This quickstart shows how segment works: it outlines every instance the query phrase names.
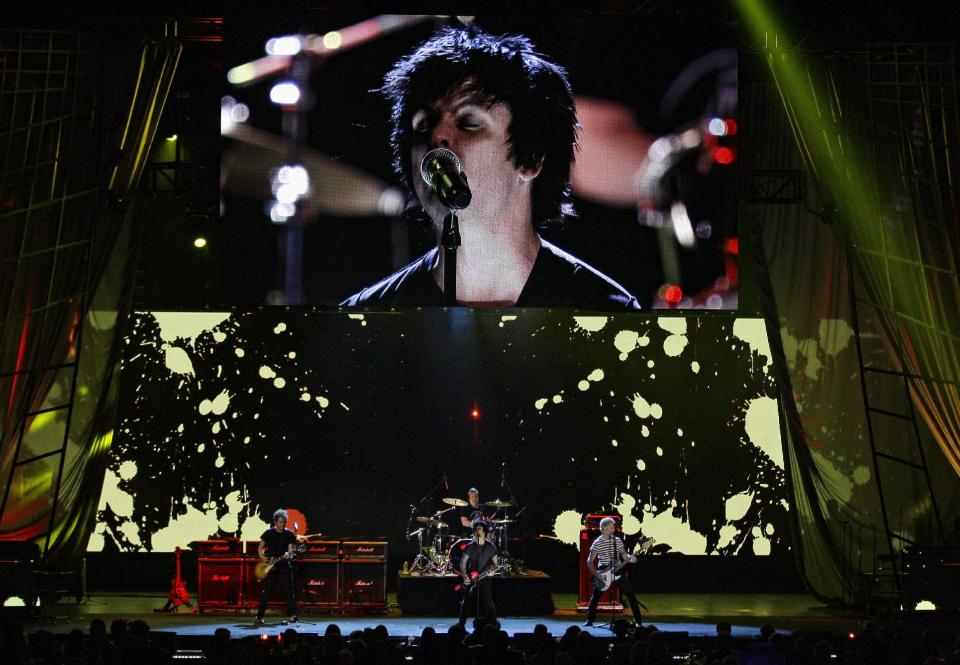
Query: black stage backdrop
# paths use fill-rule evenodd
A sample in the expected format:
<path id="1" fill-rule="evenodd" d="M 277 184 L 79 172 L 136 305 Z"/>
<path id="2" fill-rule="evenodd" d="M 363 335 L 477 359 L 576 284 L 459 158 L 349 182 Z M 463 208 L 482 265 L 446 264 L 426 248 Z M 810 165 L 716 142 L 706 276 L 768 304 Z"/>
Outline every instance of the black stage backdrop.
<path id="1" fill-rule="evenodd" d="M 200 538 L 228 535 L 257 539 L 276 507 L 289 508 L 298 531 L 333 536 L 387 536 L 395 552 L 415 551 L 405 535 L 412 505 L 425 514 L 442 507 L 441 496 L 463 496 L 470 485 L 479 486 L 482 501 L 499 497 L 525 507 L 513 529 L 519 549 L 530 538 L 575 544 L 582 515 L 594 511 L 620 512 L 627 536 L 641 531 L 677 553 L 733 555 L 787 554 L 790 546 L 784 471 L 775 392 L 762 320 L 725 317 L 576 316 L 568 312 L 527 310 L 509 314 L 462 309 L 369 314 L 275 308 L 231 312 L 143 312 L 133 315 L 122 362 L 121 413 L 90 551 L 125 552 L 167 551 Z"/>

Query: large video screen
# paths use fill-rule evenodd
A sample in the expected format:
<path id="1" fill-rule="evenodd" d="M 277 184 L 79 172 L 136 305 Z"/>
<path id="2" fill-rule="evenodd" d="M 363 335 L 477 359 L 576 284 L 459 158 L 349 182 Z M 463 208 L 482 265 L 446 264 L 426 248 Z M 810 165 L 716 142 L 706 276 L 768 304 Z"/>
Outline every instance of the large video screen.
<path id="1" fill-rule="evenodd" d="M 726 317 L 581 316 L 544 309 L 506 313 L 435 309 L 398 313 L 356 313 L 267 307 L 247 312 L 136 312 L 123 341 L 119 417 L 90 551 L 164 552 L 212 537 L 259 538 L 277 507 L 291 510 L 290 526 L 302 534 L 387 537 L 394 553 L 413 552 L 417 544 L 409 533 L 440 510 L 455 535 L 460 526 L 445 499 L 467 499 L 467 489 L 477 487 L 482 502 L 510 502 L 495 518 L 509 520 L 513 544 L 545 539 L 576 547 L 580 526 L 589 512 L 620 514 L 626 536 L 652 536 L 664 552 L 725 556 L 783 554 L 789 550 L 789 516 L 776 393 L 763 321 Z"/>
<path id="2" fill-rule="evenodd" d="M 419 306 L 546 307 L 616 312 L 650 308 L 736 309 L 738 296 L 736 203 L 737 57 L 732 27 L 720 22 L 634 15 L 575 18 L 548 16 L 372 16 L 319 12 L 232 17 L 223 26 L 227 94 L 222 105 L 222 222 L 234 231 L 222 251 L 235 259 L 238 284 L 258 273 L 252 267 L 269 261 L 274 291 L 264 300 L 277 304 L 304 303 L 374 311 Z"/>

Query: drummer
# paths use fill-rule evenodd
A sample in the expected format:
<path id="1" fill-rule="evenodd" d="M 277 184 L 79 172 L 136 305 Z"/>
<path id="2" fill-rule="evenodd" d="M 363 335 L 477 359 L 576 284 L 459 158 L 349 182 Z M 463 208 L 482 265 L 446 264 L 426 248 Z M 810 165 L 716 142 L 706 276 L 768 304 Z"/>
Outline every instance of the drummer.
<path id="1" fill-rule="evenodd" d="M 496 509 L 489 515 L 484 515 L 484 506 L 480 503 L 478 490 L 472 486 L 468 491 L 468 500 L 467 505 L 462 507 L 460 513 L 460 520 L 463 527 L 472 535 L 472 524 L 477 520 L 491 521 L 496 512 Z"/>

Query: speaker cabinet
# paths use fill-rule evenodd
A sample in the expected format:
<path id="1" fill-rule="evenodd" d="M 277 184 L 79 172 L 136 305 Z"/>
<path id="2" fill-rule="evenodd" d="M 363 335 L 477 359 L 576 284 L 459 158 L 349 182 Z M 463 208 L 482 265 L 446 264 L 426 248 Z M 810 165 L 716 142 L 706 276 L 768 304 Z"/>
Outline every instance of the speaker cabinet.
<path id="1" fill-rule="evenodd" d="M 298 559 L 296 571 L 296 579 L 298 590 L 298 602 L 302 608 L 313 609 L 334 608 L 339 606 L 339 588 L 340 582 L 339 563 L 336 559 Z"/>
<path id="2" fill-rule="evenodd" d="M 341 601 L 343 609 L 354 608 L 387 608 L 386 577 L 386 561 L 356 559 L 350 560 L 345 559 L 341 563 L 342 576 L 341 587 Z"/>
<path id="3" fill-rule="evenodd" d="M 198 559 L 198 590 L 197 599 L 199 609 L 239 609 L 242 605 L 243 580 L 244 572 L 243 560 L 238 557 L 229 557 L 207 558 Z"/>

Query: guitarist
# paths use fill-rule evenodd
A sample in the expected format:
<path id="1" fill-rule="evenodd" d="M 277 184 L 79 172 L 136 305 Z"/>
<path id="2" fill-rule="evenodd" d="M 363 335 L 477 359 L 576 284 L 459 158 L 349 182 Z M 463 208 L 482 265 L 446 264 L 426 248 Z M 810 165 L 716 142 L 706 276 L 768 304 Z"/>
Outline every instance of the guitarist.
<path id="1" fill-rule="evenodd" d="M 488 577 L 484 579 L 475 579 L 497 565 L 497 547 L 486 539 L 489 524 L 484 519 L 478 519 L 473 522 L 474 538 L 464 551 L 460 567 L 460 572 L 464 580 L 464 585 L 468 590 L 462 601 L 459 616 L 459 625 L 463 628 L 468 613 L 476 607 L 479 616 L 478 602 L 482 604 L 486 618 L 491 622 L 497 622 L 496 610 L 492 597 L 492 579 Z"/>
<path id="2" fill-rule="evenodd" d="M 287 612 L 292 622 L 298 622 L 294 570 L 291 559 L 296 543 L 296 537 L 293 531 L 286 529 L 288 514 L 286 510 L 278 509 L 273 514 L 273 526 L 262 534 L 258 549 L 258 555 L 263 563 L 268 563 L 273 559 L 280 559 L 264 579 L 260 601 L 255 624 L 263 624 L 263 619 L 268 602 L 278 578 L 285 580 L 288 590 Z"/>
<path id="3" fill-rule="evenodd" d="M 637 557 L 627 552 L 622 540 L 614 535 L 616 521 L 608 516 L 600 521 L 601 534 L 591 545 L 586 565 L 592 576 L 597 576 L 600 570 L 606 570 L 623 561 L 631 563 L 636 561 Z M 638 602 L 630 584 L 629 577 L 625 572 L 614 582 L 619 586 L 622 596 L 628 600 L 633 614 L 634 621 L 638 625 L 642 623 Z M 604 592 L 595 587 L 590 602 L 585 626 L 592 626 L 600 599 Z"/>

